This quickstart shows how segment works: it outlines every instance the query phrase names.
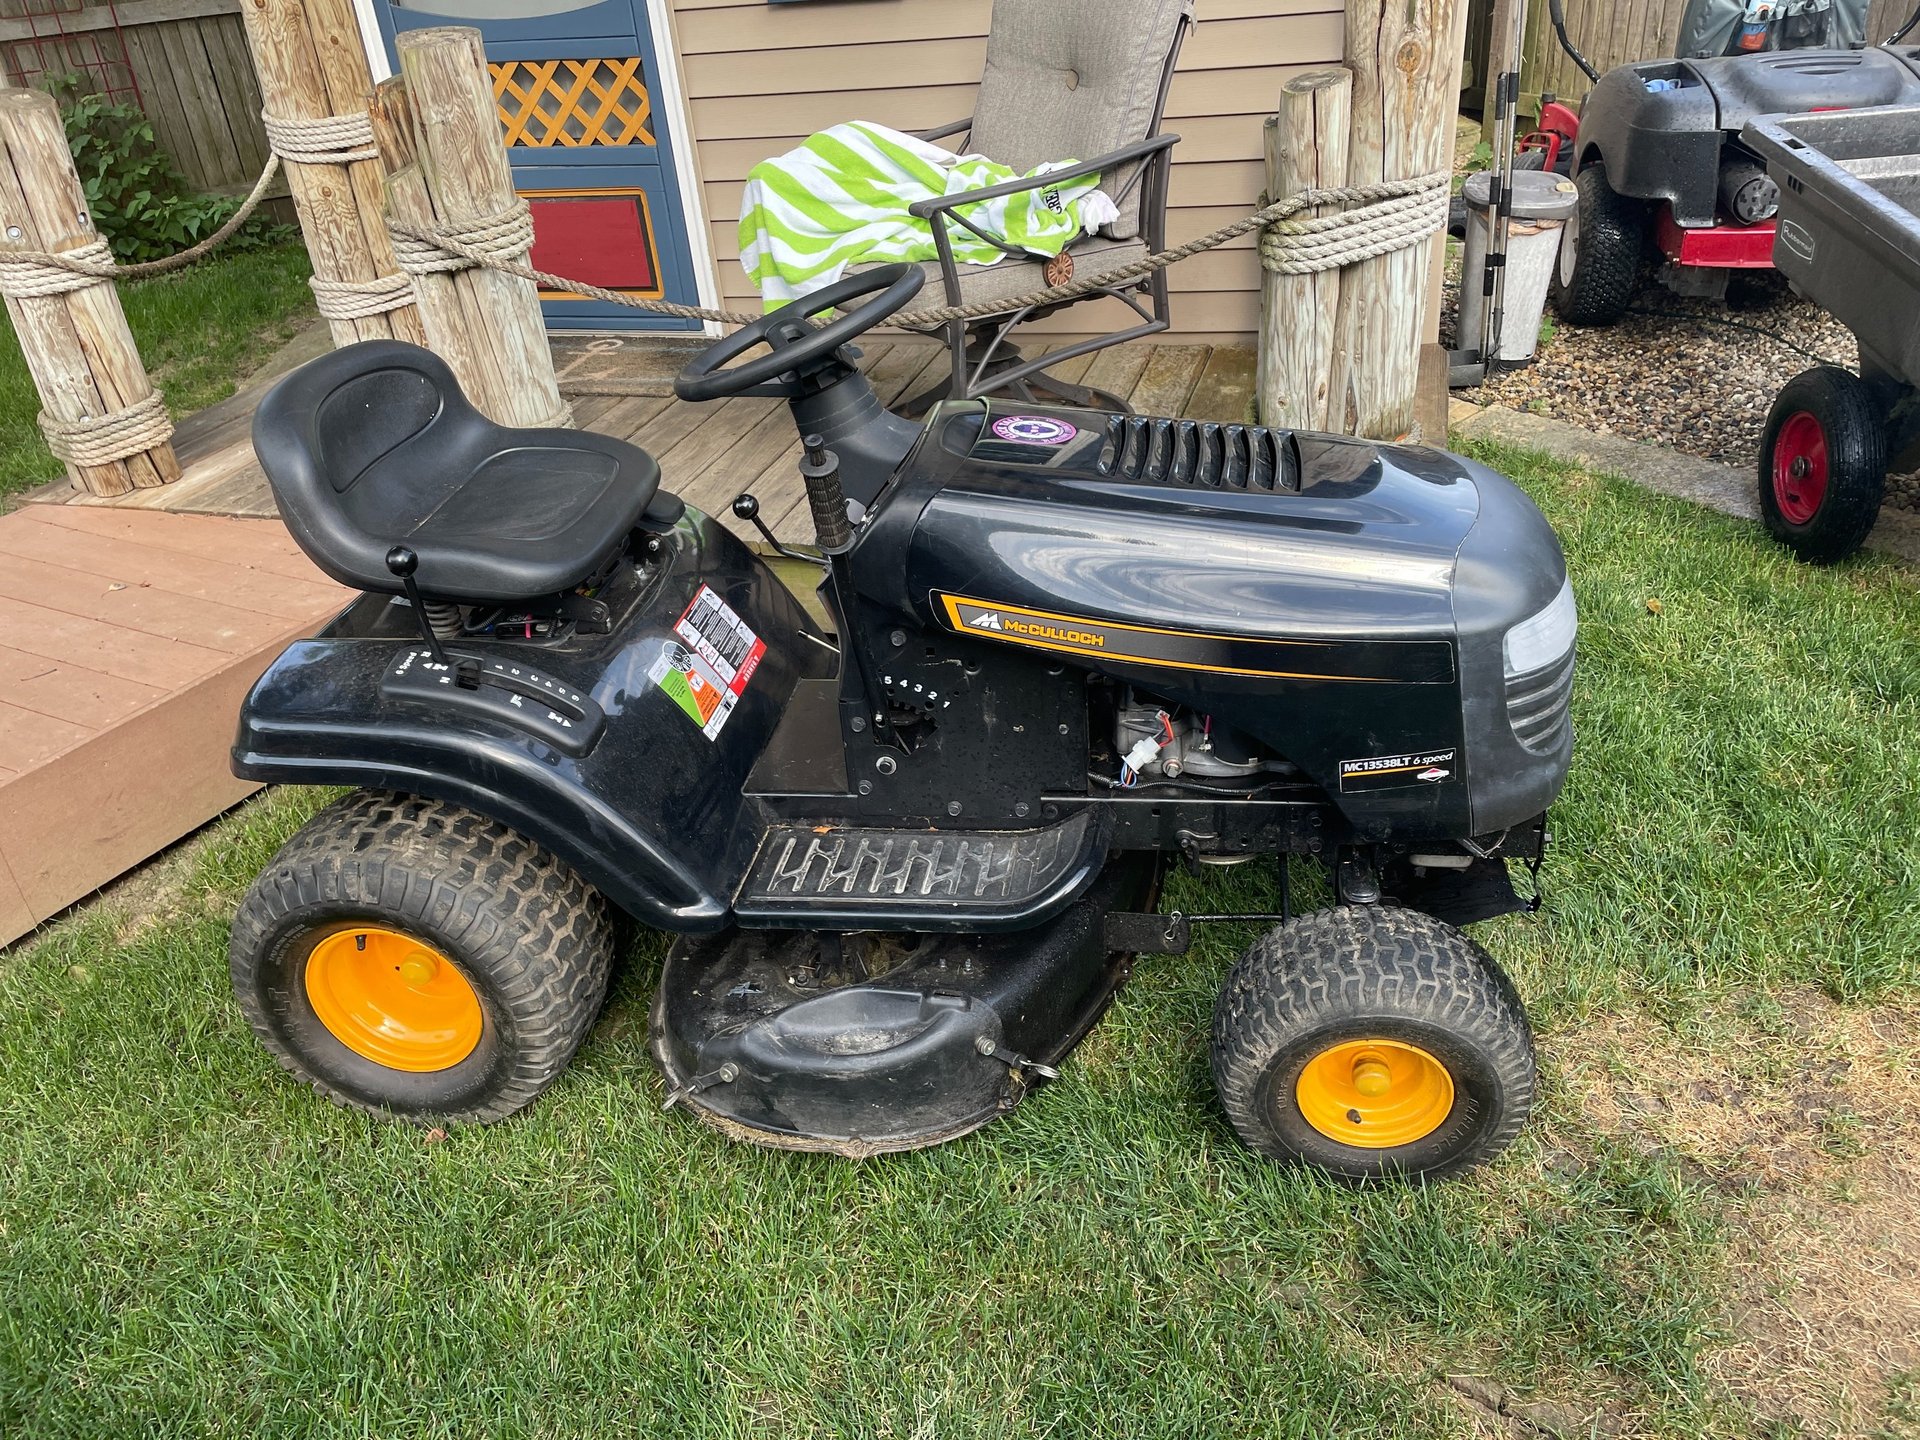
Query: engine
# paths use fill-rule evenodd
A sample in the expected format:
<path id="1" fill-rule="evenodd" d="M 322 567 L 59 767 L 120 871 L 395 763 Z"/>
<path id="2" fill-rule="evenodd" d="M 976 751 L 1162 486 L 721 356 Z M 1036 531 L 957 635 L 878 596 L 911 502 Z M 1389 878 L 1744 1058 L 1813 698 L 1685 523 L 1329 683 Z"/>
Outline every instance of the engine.
<path id="1" fill-rule="evenodd" d="M 1177 705 L 1171 706 L 1128 689 L 1115 714 L 1114 749 L 1120 761 L 1120 784 L 1129 789 L 1144 781 L 1181 781 L 1185 789 L 1209 789 L 1194 782 L 1228 782 L 1216 788 L 1244 786 L 1265 776 L 1297 773 L 1297 767 L 1225 725 L 1215 725 L 1212 715 L 1200 715 Z"/>

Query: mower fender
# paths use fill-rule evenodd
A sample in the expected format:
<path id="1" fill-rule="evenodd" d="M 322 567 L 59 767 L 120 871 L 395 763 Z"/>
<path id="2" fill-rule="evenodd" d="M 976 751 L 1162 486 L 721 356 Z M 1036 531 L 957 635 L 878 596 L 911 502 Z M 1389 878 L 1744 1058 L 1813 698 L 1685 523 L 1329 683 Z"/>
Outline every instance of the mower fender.
<path id="1" fill-rule="evenodd" d="M 449 656 L 537 678 L 592 707 L 592 721 L 573 737 L 542 726 L 546 706 L 511 700 L 492 708 L 418 683 L 435 672 L 428 653 L 386 596 L 364 596 L 317 638 L 293 644 L 261 676 L 242 708 L 231 764 L 240 778 L 270 782 L 352 786 L 416 794 L 465 806 L 541 843 L 641 923 L 680 932 L 708 932 L 730 923 L 733 895 L 763 830 L 762 816 L 742 790 L 800 682 L 832 664 L 832 652 L 787 588 L 732 535 L 691 508 L 651 563 L 619 574 L 599 592 L 612 617 L 607 634 L 578 634 L 554 646 L 511 644 L 476 635 L 448 643 Z M 694 607 L 725 617 L 697 631 L 732 649 L 739 673 L 718 705 L 707 681 L 704 706 L 679 673 L 694 666 L 688 637 Z"/>
<path id="2" fill-rule="evenodd" d="M 1711 225 L 1715 215 L 1723 134 L 1714 96 L 1686 62 L 1661 61 L 1619 67 L 1605 74 L 1589 94 L 1581 112 L 1575 172 L 1596 160 L 1605 164 L 1609 184 L 1619 194 L 1644 201 L 1667 203 L 1681 226 Z M 1675 82 L 1676 88 L 1649 92 L 1646 81 Z"/>
<path id="3" fill-rule="evenodd" d="M 678 931 L 706 931 L 724 926 L 731 913 L 729 904 L 675 857 L 661 837 L 636 826 L 578 786 L 565 784 L 555 768 L 532 763 L 474 733 L 452 728 L 381 726 L 377 734 L 351 724 L 317 724 L 266 719 L 255 703 L 232 755 L 235 775 L 260 782 L 350 787 L 401 792 L 461 805 L 513 829 L 556 854 L 616 904 L 648 925 Z M 297 663 L 312 657 L 297 653 L 320 642 L 304 642 L 282 657 Z"/>

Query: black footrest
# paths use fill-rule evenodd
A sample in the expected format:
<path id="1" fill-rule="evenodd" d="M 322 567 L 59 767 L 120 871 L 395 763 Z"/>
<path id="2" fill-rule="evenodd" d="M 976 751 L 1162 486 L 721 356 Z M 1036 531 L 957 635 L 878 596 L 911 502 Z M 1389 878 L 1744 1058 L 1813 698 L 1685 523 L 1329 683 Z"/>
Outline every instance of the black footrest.
<path id="1" fill-rule="evenodd" d="M 1092 882 L 1105 857 L 1105 829 L 1091 812 L 1079 812 L 1053 825 L 1028 830 L 976 831 L 877 828 L 801 822 L 777 824 L 766 832 L 734 903 L 740 923 L 753 926 L 870 927 L 894 922 L 915 929 L 1007 929 L 1030 923 L 1073 900 Z"/>

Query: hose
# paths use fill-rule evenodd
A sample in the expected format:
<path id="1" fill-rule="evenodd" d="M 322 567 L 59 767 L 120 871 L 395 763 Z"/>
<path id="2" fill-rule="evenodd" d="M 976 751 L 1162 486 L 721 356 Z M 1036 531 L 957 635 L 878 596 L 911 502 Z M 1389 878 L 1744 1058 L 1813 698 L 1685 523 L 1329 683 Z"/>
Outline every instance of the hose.
<path id="1" fill-rule="evenodd" d="M 1823 365 L 1846 369 L 1850 367 L 1798 344 L 1773 330 L 1711 314 L 1683 313 L 1653 310 L 1640 307 L 1630 307 L 1625 313 L 1633 316 L 1677 323 L 1698 321 L 1740 331 L 1762 337 L 1784 348 Z"/>
<path id="2" fill-rule="evenodd" d="M 1901 27 L 1884 43 L 1889 46 L 1899 44 L 1920 22 L 1920 8 L 1916 8 Z"/>
<path id="3" fill-rule="evenodd" d="M 1560 46 L 1591 82 L 1599 82 L 1600 74 L 1575 46 L 1569 37 L 1566 25 L 1563 0 L 1548 0 L 1549 15 Z M 1920 18 L 1918 11 L 1915 18 Z"/>

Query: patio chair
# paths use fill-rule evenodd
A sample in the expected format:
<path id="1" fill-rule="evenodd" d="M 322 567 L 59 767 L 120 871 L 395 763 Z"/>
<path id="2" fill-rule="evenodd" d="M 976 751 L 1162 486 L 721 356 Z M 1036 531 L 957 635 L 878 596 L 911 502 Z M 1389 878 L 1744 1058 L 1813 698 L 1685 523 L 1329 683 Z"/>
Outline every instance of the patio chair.
<path id="1" fill-rule="evenodd" d="M 956 210 L 963 205 L 1097 172 L 1120 215 L 1099 233 L 1081 236 L 1065 250 L 1077 275 L 1086 276 L 1127 264 L 1163 247 L 1171 149 L 1179 137 L 1159 130 L 1182 40 L 1192 17 L 1191 0 L 995 0 L 982 79 L 973 116 L 921 134 L 957 150 L 979 153 L 1022 172 L 1052 160 L 1074 159 L 1074 168 L 918 202 L 910 213 L 932 221 L 939 259 L 925 266 L 949 305 L 1013 298 L 1049 286 L 1046 262 L 987 236 Z M 951 352 L 952 372 L 947 381 L 907 403 L 910 416 L 945 398 L 974 398 L 1003 390 L 1031 402 L 1042 397 L 1127 410 L 1117 397 L 1046 377 L 1045 368 L 1072 358 L 1169 328 L 1167 274 L 1158 270 L 1147 278 L 1042 307 L 1016 307 L 939 327 Z M 1011 338 L 1020 325 L 1077 303 L 1111 296 L 1135 311 L 1140 323 L 1030 359 Z M 1006 252 L 1006 258 L 991 266 L 955 263 L 948 226 L 960 225 Z"/>

